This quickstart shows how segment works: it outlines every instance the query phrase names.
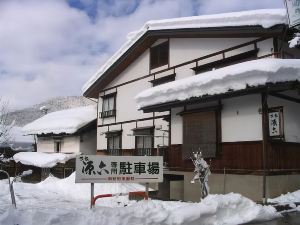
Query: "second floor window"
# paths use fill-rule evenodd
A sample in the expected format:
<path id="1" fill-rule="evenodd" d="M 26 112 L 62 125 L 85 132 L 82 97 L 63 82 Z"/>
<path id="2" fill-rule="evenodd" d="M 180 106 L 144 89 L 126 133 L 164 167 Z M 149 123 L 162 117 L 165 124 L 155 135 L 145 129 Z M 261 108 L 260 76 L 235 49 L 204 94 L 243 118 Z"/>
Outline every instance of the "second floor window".
<path id="1" fill-rule="evenodd" d="M 169 42 L 167 41 L 160 44 L 150 48 L 150 69 L 154 69 L 168 64 L 169 60 Z"/>
<path id="2" fill-rule="evenodd" d="M 138 129 L 134 130 L 134 133 L 136 145 L 136 154 L 140 156 L 144 156 L 146 155 L 151 156 L 154 143 L 154 135 L 153 137 L 154 132 L 153 128 L 149 128 L 147 129 Z"/>
<path id="3" fill-rule="evenodd" d="M 121 155 L 121 150 L 122 136 L 122 132 L 118 131 L 119 132 L 109 132 L 106 134 L 107 142 L 107 148 L 109 152 L 110 155 Z"/>
<path id="4" fill-rule="evenodd" d="M 102 112 L 100 113 L 100 117 L 102 118 L 111 117 L 116 115 L 116 93 L 114 93 L 112 94 L 103 96 L 102 99 L 103 99 L 102 108 Z"/>

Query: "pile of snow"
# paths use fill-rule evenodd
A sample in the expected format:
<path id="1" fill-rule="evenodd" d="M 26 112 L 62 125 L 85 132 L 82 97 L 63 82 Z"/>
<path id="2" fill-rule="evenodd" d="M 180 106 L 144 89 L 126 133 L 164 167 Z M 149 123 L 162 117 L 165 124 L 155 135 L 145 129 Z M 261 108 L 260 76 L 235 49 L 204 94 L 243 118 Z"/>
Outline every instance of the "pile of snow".
<path id="1" fill-rule="evenodd" d="M 297 190 L 297 191 L 290 193 L 289 191 L 287 194 L 283 194 L 278 197 L 271 199 L 266 200 L 270 203 L 282 204 L 299 203 L 300 203 L 300 190 Z"/>
<path id="2" fill-rule="evenodd" d="M 24 133 L 29 134 L 47 134 L 51 133 L 56 134 L 65 133 L 70 134 L 74 133 L 79 129 L 94 120 L 95 120 L 97 115 L 96 110 L 96 105 L 91 106 L 79 107 L 50 113 L 30 123 L 23 127 Z"/>
<path id="3" fill-rule="evenodd" d="M 34 210 L 15 210 L 11 209 L 6 211 L 0 218 L 0 223 L 5 224 L 40 225 L 60 224 L 87 225 L 110 225 L 123 224 L 138 225 L 143 224 L 154 225 L 183 224 L 188 225 L 195 224 L 216 225 L 231 224 L 229 225 L 242 224 L 248 222 L 255 222 L 273 219 L 280 216 L 272 206 L 261 206 L 256 204 L 250 200 L 239 195 L 231 193 L 226 195 L 214 195 L 208 196 L 205 200 L 200 203 L 171 202 L 154 200 L 136 202 L 132 202 L 126 207 L 102 207 L 98 206 L 93 210 L 84 209 L 78 210 L 71 210 L 66 208 L 46 209 L 39 208 Z"/>
<path id="4" fill-rule="evenodd" d="M 73 154 L 53 153 L 31 152 L 21 152 L 14 155 L 13 158 L 15 162 L 20 162 L 25 165 L 30 165 L 42 168 L 50 168 L 54 167 L 57 163 L 64 163 L 70 159 L 75 158 L 77 154 Z"/>
<path id="5" fill-rule="evenodd" d="M 88 183 L 75 183 L 75 172 L 68 177 L 64 179 L 59 179 L 55 177 L 50 176 L 40 183 L 36 184 L 38 188 L 46 190 L 49 192 L 57 192 L 57 189 L 63 196 L 67 196 L 74 199 L 81 200 L 88 200 L 90 199 L 86 196 L 90 194 L 91 185 Z M 134 191 L 145 191 L 145 187 L 139 184 L 133 183 L 103 183 L 99 184 L 94 184 L 94 189 L 95 195 L 104 194 L 111 194 L 126 193 Z M 99 199 L 97 202 L 101 202 Z"/>
<path id="6" fill-rule="evenodd" d="M 147 22 L 140 30 L 133 32 L 129 33 L 127 42 L 91 77 L 86 83 L 83 87 L 82 91 L 84 92 L 88 90 L 118 59 L 135 43 L 149 30 L 161 30 L 180 29 L 197 28 L 220 27 L 248 26 L 259 25 L 265 28 L 268 28 L 278 24 L 287 24 L 287 18 L 285 9 L 260 9 L 262 10 L 257 10 L 238 12 L 209 15 L 186 17 L 153 21 Z"/>
<path id="7" fill-rule="evenodd" d="M 262 59 L 245 62 L 203 73 L 198 75 L 157 86 L 146 90 L 140 93 L 135 97 L 139 108 L 147 106 L 180 100 L 179 101 L 187 100 L 193 97 L 201 97 L 205 95 L 212 95 L 225 93 L 229 91 L 233 91 L 242 90 L 248 87 L 254 87 L 271 83 L 290 81 L 300 81 L 300 59 L 273 59 Z"/>
<path id="8" fill-rule="evenodd" d="M 300 45 L 300 33 L 296 33 L 294 38 L 293 39 L 289 41 L 289 47 L 292 48 L 293 48 Z"/>

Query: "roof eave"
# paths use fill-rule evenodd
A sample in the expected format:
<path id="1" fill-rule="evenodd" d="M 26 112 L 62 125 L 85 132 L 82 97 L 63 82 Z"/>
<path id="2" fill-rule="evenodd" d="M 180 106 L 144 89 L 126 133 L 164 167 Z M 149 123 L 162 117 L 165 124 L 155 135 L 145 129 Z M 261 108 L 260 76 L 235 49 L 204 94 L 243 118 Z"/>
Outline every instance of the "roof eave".
<path id="1" fill-rule="evenodd" d="M 269 93 L 282 91 L 299 89 L 300 85 L 298 81 L 287 81 L 289 82 L 269 83 L 271 84 L 262 85 L 254 87 L 249 87 L 245 89 L 234 91 L 229 91 L 225 93 L 223 93 L 212 95 L 207 95 L 200 97 L 195 97 L 188 99 L 180 101 L 179 100 L 170 102 L 162 103 L 157 104 L 143 107 L 138 110 L 142 110 L 144 113 L 157 112 L 161 112 L 170 110 L 171 108 L 180 107 L 193 104 L 206 102 L 215 101 L 223 99 L 237 97 L 252 94 L 265 93 Z"/>
<path id="2" fill-rule="evenodd" d="M 201 37 L 205 38 L 210 37 L 222 37 L 220 38 L 229 37 L 269 37 L 278 36 L 282 35 L 283 31 L 288 26 L 285 24 L 279 24 L 269 28 L 264 28 L 258 25 L 254 26 L 244 26 L 222 27 L 198 28 L 171 29 L 161 30 L 149 30 L 140 38 L 114 63 L 110 66 L 108 70 L 97 79 L 89 88 L 84 91 L 83 96 L 91 98 L 98 98 L 99 92 L 124 70 L 128 65 L 148 48 L 156 40 L 160 38 L 166 38 L 171 37 L 175 38 L 192 37 Z M 122 64 L 123 62 L 123 66 L 121 69 L 117 70 Z M 134 57 L 129 58 L 130 55 L 134 55 Z"/>

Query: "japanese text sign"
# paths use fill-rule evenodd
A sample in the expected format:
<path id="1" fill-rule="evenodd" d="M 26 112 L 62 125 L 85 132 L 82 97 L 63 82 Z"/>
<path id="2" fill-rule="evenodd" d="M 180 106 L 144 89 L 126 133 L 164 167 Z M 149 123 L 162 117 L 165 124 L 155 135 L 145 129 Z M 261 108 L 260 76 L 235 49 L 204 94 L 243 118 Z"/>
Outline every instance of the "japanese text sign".
<path id="1" fill-rule="evenodd" d="M 76 177 L 75 182 L 78 183 L 139 183 L 162 182 L 163 180 L 163 160 L 162 156 L 108 156 L 86 155 L 81 155 L 76 157 Z"/>
<path id="2" fill-rule="evenodd" d="M 269 108 L 268 112 L 269 128 L 269 136 L 273 138 L 284 138 L 283 118 L 283 107 L 272 107 L 274 108 Z"/>
<path id="3" fill-rule="evenodd" d="M 300 25 L 300 0 L 285 0 L 288 14 L 289 22 L 289 26 L 292 27 L 299 25 Z"/>

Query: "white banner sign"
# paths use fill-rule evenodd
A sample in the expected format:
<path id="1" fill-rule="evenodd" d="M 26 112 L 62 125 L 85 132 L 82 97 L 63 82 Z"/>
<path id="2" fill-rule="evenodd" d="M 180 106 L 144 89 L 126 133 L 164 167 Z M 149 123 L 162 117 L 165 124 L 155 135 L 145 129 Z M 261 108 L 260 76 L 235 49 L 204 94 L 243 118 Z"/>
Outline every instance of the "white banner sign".
<path id="1" fill-rule="evenodd" d="M 163 180 L 163 156 L 108 156 L 86 155 L 81 155 L 76 157 L 76 177 L 75 182 L 78 183 L 139 183 L 162 182 Z"/>
<path id="2" fill-rule="evenodd" d="M 289 22 L 289 26 L 292 27 L 299 25 L 300 25 L 300 0 L 285 0 L 288 13 Z"/>

